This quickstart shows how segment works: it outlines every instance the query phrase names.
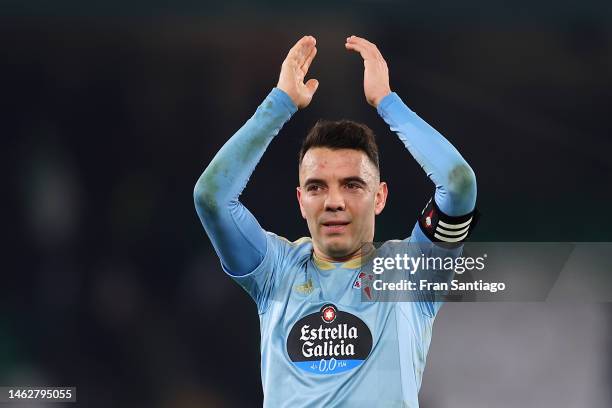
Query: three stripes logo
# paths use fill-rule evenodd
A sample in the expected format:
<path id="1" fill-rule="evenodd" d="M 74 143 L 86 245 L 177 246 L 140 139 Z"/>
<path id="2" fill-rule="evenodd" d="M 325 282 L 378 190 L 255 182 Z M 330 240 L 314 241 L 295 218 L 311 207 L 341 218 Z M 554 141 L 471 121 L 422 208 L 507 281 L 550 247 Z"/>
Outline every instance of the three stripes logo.
<path id="1" fill-rule="evenodd" d="M 469 227 L 472 220 L 471 216 L 470 219 L 462 223 L 456 224 L 450 224 L 443 221 L 439 221 L 436 227 L 436 231 L 433 236 L 441 241 L 448 242 L 458 242 L 464 240 L 467 236 L 469 232 Z"/>

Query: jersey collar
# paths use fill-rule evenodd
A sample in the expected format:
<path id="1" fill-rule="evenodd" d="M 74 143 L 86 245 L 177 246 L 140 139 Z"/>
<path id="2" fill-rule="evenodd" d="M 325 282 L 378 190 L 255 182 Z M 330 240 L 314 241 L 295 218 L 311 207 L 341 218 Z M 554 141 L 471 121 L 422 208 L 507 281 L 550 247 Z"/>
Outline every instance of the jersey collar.
<path id="1" fill-rule="evenodd" d="M 312 258 L 315 265 L 321 270 L 329 270 L 338 268 L 347 269 L 359 269 L 365 264 L 372 259 L 375 253 L 375 247 L 372 245 L 367 245 L 367 250 L 364 255 L 360 256 L 344 262 L 333 262 L 322 259 L 315 254 L 313 249 Z"/>

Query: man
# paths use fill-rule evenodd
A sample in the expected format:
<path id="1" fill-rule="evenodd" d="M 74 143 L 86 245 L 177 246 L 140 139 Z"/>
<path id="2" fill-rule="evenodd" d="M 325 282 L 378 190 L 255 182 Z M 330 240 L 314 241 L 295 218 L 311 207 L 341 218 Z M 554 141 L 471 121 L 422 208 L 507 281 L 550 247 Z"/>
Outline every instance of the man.
<path id="1" fill-rule="evenodd" d="M 254 217 L 237 199 L 269 143 L 295 112 L 308 106 L 318 87 L 317 79 L 304 80 L 317 51 L 315 38 L 306 35 L 296 43 L 283 62 L 278 83 L 253 116 L 221 149 L 200 177 L 194 191 L 197 212 L 226 272 L 256 300 L 261 326 L 262 380 L 265 407 L 398 406 L 418 407 L 418 392 L 431 336 L 431 326 L 441 303 L 428 300 L 417 302 L 363 302 L 361 296 L 361 260 L 364 244 L 373 240 L 375 217 L 383 211 L 387 197 L 387 185 L 380 181 L 377 150 L 371 130 L 364 125 L 349 121 L 318 122 L 306 137 L 300 153 L 298 199 L 302 216 L 306 219 L 311 237 L 292 242 L 262 229 Z M 396 133 L 436 186 L 434 197 L 428 204 L 405 242 L 419 244 L 421 250 L 430 254 L 427 244 L 444 241 L 459 244 L 468 234 L 476 197 L 475 174 L 455 148 L 441 135 L 406 107 L 390 88 L 387 64 L 375 45 L 362 38 L 352 36 L 346 39 L 345 49 L 359 53 L 364 61 L 364 90 L 366 99 Z M 450 251 L 456 256 L 461 251 L 459 247 Z"/>

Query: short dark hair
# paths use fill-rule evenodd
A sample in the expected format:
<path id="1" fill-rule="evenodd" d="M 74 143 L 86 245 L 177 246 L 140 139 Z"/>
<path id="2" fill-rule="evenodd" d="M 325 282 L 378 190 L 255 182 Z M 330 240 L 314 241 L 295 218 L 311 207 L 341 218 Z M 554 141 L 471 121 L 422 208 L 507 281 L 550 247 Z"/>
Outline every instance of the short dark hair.
<path id="1" fill-rule="evenodd" d="M 328 120 L 318 120 L 308 133 L 303 142 L 299 154 L 299 164 L 301 165 L 304 156 L 309 149 L 317 147 L 326 147 L 334 150 L 339 149 L 354 149 L 364 152 L 380 173 L 379 162 L 378 147 L 376 143 L 374 132 L 367 126 L 363 124 L 349 120 L 330 121 Z"/>

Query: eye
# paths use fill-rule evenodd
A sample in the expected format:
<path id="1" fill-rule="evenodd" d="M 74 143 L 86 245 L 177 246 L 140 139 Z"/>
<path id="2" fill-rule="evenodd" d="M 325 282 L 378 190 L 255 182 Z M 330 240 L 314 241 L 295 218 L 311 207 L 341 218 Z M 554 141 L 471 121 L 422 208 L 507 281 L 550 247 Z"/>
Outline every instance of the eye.
<path id="1" fill-rule="evenodd" d="M 316 184 L 308 184 L 310 185 L 306 186 L 306 190 L 309 192 L 316 192 L 320 190 L 321 188 L 321 186 Z"/>
<path id="2" fill-rule="evenodd" d="M 361 188 L 361 185 L 358 183 L 354 182 L 350 182 L 346 185 L 348 189 L 357 189 Z"/>

